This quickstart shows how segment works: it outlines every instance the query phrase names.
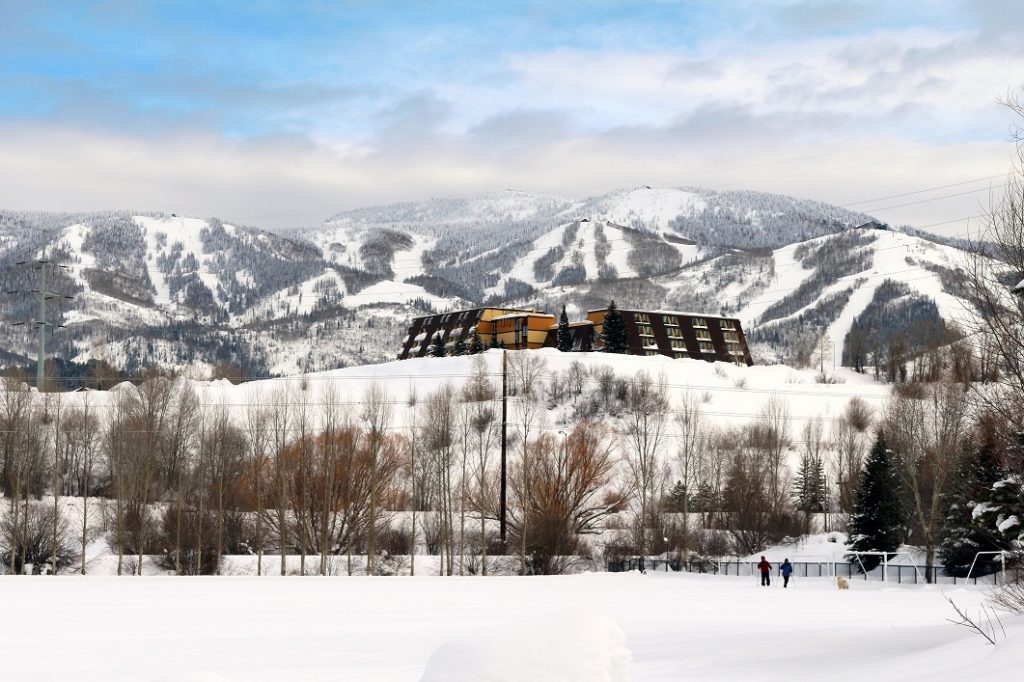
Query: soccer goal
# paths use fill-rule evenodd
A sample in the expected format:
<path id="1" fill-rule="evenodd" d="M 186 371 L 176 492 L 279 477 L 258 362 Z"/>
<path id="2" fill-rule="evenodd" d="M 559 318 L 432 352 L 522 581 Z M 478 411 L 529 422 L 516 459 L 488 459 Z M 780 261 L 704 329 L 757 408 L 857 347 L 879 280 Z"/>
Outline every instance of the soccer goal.
<path id="1" fill-rule="evenodd" d="M 1011 556 L 1011 553 L 1004 550 L 997 550 L 995 551 L 983 551 L 977 552 L 971 564 L 965 580 L 969 580 L 979 557 L 983 555 L 1000 555 L 1001 571 L 1004 585 L 1006 581 L 1006 560 L 1007 556 Z"/>
<path id="2" fill-rule="evenodd" d="M 794 565 L 801 564 L 805 565 L 805 575 L 802 577 L 835 577 L 836 573 L 834 558 L 821 554 L 803 554 L 795 555 L 791 560 Z M 819 567 L 819 576 L 810 575 L 810 567 L 816 563 Z"/>
<path id="3" fill-rule="evenodd" d="M 869 574 L 860 558 L 863 556 L 877 556 L 881 557 L 881 564 L 883 568 L 883 582 L 887 587 L 888 583 L 888 568 L 890 555 L 894 558 L 903 557 L 908 560 L 922 582 L 927 582 L 921 573 L 916 563 L 909 553 L 903 552 L 862 551 L 855 551 L 851 550 L 846 553 L 855 556 L 865 576 Z"/>

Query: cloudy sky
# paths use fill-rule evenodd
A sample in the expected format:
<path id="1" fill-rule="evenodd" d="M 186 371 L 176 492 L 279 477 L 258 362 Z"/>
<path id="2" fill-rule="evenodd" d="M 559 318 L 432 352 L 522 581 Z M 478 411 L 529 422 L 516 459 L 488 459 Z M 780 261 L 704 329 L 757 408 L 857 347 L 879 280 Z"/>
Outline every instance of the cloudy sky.
<path id="1" fill-rule="evenodd" d="M 1011 163 L 1013 115 L 997 101 L 1019 91 L 1024 79 L 1024 4 L 1016 0 L 715 2 L 617 1 L 563 2 L 210 2 L 61 2 L 0 0 L 0 207 L 16 209 L 81 210 L 136 208 L 223 218 L 270 228 L 317 223 L 335 211 L 378 203 L 515 190 L 583 197 L 638 184 L 772 191 L 847 205 L 895 223 L 910 223 L 947 234 L 963 234 L 999 190 Z"/>

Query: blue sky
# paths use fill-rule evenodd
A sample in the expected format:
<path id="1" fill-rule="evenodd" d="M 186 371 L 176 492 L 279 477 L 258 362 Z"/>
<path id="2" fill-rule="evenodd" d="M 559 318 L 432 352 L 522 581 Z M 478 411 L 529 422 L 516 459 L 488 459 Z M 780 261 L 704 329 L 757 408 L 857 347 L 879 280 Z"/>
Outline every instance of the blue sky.
<path id="1" fill-rule="evenodd" d="M 124 2 L 0 2 L 0 149 L 0 205 L 11 208 L 73 210 L 132 207 L 211 215 L 272 227 L 316 222 L 334 211 L 374 203 L 495 191 L 511 186 L 529 191 L 584 195 L 637 184 L 748 188 L 845 203 L 974 179 L 981 184 L 1009 169 L 1011 115 L 996 103 L 1024 82 L 1021 3 L 992 0 L 905 3 L 799 0 L 784 2 Z M 978 196 L 966 195 L 878 214 L 887 220 L 926 224 L 978 213 Z"/>

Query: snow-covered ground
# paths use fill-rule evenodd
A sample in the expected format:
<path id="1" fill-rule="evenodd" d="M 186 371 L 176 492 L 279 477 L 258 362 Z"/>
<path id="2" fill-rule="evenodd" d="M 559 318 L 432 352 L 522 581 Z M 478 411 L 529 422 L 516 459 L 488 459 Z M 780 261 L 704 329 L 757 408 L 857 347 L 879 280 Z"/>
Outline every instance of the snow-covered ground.
<path id="1" fill-rule="evenodd" d="M 193 682 L 308 680 L 548 681 L 573 682 L 680 680 L 858 680 L 879 675 L 901 680 L 1012 679 L 1024 664 L 1024 617 L 1003 615 L 1006 632 L 995 647 L 945 619 L 955 617 L 945 595 L 975 617 L 985 593 L 979 588 L 891 587 L 855 582 L 848 591 L 838 591 L 830 580 L 794 580 L 789 587 L 762 588 L 751 578 L 636 572 L 529 578 L 156 578 L 0 577 L 6 617 L 0 619 L 4 679 Z"/>
<path id="2" fill-rule="evenodd" d="M 774 397 L 785 401 L 790 435 L 797 440 L 806 422 L 820 417 L 828 431 L 854 396 L 865 400 L 873 410 L 880 410 L 890 395 L 890 386 L 841 367 L 835 374 L 843 383 L 827 384 L 817 383 L 816 372 L 777 365 L 746 367 L 729 363 L 598 353 L 563 353 L 551 348 L 509 352 L 509 364 L 514 368 L 517 355 L 524 353 L 544 363 L 540 381 L 547 385 L 556 371 L 562 377 L 576 361 L 591 373 L 608 366 L 620 377 L 628 379 L 643 371 L 651 379 L 664 381 L 674 410 L 686 394 L 696 395 L 709 422 L 721 426 L 742 424 L 755 418 L 766 403 Z M 194 385 L 205 408 L 225 406 L 243 425 L 247 406 L 269 402 L 282 388 L 290 391 L 292 400 L 301 400 L 315 407 L 323 404 L 325 390 L 333 390 L 344 396 L 342 404 L 351 407 L 358 406 L 368 388 L 375 384 L 383 387 L 393 403 L 395 427 L 404 428 L 411 420 L 410 396 L 424 396 L 447 384 L 459 389 L 471 376 L 479 357 L 493 385 L 501 387 L 501 351 L 491 350 L 477 356 L 435 358 L 429 357 L 249 382 L 236 386 L 227 381 L 197 381 Z M 570 417 L 568 404 L 545 411 L 540 428 L 558 431 Z M 107 392 L 69 394 L 70 405 L 86 399 L 103 410 L 114 394 Z M 585 385 L 591 389 L 596 382 L 591 374 Z"/>

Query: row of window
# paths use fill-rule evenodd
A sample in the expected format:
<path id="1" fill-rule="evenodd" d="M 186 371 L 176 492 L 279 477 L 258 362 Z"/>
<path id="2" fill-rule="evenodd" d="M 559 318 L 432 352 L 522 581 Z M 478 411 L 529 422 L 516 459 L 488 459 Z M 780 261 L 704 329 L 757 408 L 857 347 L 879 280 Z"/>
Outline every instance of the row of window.
<path id="1" fill-rule="evenodd" d="M 668 328 L 679 328 L 679 317 L 675 315 L 669 315 L 665 314 L 661 316 L 663 324 Z M 647 313 L 638 312 L 633 314 L 634 321 L 640 326 L 646 325 L 650 325 L 650 315 Z M 691 318 L 692 327 L 700 329 L 708 329 L 707 319 L 702 317 Z M 729 320 L 720 320 L 719 325 L 722 330 L 729 331 L 736 331 L 736 326 L 735 321 Z"/>
<path id="2" fill-rule="evenodd" d="M 653 328 L 650 324 L 641 323 L 636 325 L 639 336 L 644 337 L 654 337 Z M 681 329 L 677 327 L 667 327 L 666 332 L 670 339 L 680 339 L 684 337 Z M 697 339 L 701 341 L 711 341 L 712 338 L 709 330 L 705 328 L 697 328 L 696 333 Z M 722 333 L 727 343 L 739 343 L 738 333 L 734 331 L 731 332 L 727 331 Z"/>
<path id="3" fill-rule="evenodd" d="M 689 354 L 679 350 L 673 352 L 672 357 L 675 359 L 684 359 L 689 358 Z M 646 350 L 644 355 L 653 357 L 661 355 L 663 354 L 656 350 Z M 737 364 L 745 364 L 742 354 L 738 354 L 733 361 Z M 709 353 L 714 354 L 713 350 Z"/>

